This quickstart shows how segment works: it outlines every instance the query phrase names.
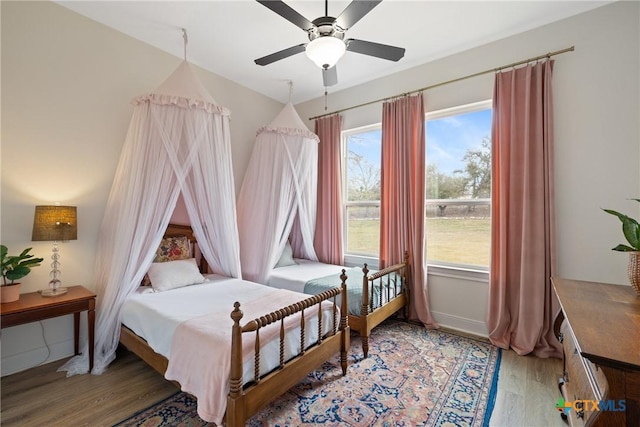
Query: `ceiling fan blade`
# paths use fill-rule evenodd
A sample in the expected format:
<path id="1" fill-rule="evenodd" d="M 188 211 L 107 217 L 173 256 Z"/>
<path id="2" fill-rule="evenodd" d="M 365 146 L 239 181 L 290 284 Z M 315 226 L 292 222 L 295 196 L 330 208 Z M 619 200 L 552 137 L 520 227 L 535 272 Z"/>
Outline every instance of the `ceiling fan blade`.
<path id="1" fill-rule="evenodd" d="M 348 30 L 352 26 L 379 4 L 383 0 L 353 0 L 346 8 L 336 20 L 337 25 L 344 30 Z"/>
<path id="2" fill-rule="evenodd" d="M 329 87 L 337 84 L 338 82 L 337 71 L 337 66 L 334 65 L 334 66 L 328 69 L 324 69 L 322 70 L 323 82 L 324 87 Z"/>
<path id="3" fill-rule="evenodd" d="M 279 15 L 305 31 L 308 31 L 314 27 L 313 23 L 308 20 L 282 1 L 278 0 L 257 0 L 257 2 L 268 8 Z"/>
<path id="4" fill-rule="evenodd" d="M 347 39 L 345 42 L 347 46 L 347 51 L 349 51 L 367 55 L 393 61 L 399 61 L 404 55 L 406 49 L 398 47 L 372 42 L 354 39 Z"/>
<path id="5" fill-rule="evenodd" d="M 300 44 L 277 52 L 263 57 L 253 61 L 258 65 L 267 65 L 277 61 L 288 57 L 305 51 L 306 44 Z"/>

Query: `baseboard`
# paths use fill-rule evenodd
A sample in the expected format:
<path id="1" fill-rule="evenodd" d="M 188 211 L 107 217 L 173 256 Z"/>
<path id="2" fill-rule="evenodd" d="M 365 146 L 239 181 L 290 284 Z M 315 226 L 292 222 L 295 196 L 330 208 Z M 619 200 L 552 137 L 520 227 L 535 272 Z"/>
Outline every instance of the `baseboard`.
<path id="1" fill-rule="evenodd" d="M 454 330 L 483 337 L 488 337 L 488 334 L 485 322 L 483 322 L 473 319 L 466 318 L 441 312 L 431 311 L 432 315 L 438 324 L 444 327 Z"/>

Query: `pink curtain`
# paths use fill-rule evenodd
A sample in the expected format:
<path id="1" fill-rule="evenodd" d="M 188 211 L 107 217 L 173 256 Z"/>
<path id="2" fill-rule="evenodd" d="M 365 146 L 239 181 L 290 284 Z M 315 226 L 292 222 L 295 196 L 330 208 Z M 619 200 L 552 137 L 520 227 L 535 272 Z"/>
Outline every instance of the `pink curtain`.
<path id="1" fill-rule="evenodd" d="M 381 205 L 380 246 L 380 269 L 403 261 L 405 251 L 408 251 L 410 266 L 410 319 L 419 320 L 429 328 L 438 328 L 437 324 L 431 316 L 428 303 L 425 259 L 424 254 L 425 209 L 425 114 L 422 94 L 415 96 L 408 96 L 383 104 L 382 131 Z"/>
<path id="2" fill-rule="evenodd" d="M 343 227 L 341 161 L 341 141 L 342 115 L 333 115 L 317 119 L 315 123 L 315 134 L 319 137 L 320 141 L 318 148 L 318 181 L 316 226 L 314 240 L 314 247 L 319 261 L 332 264 L 343 265 L 342 233 Z"/>
<path id="3" fill-rule="evenodd" d="M 491 341 L 496 345 L 506 349 L 510 347 L 519 354 L 534 354 L 539 357 L 561 357 L 561 347 L 553 332 L 553 322 L 559 310 L 559 305 L 552 288 L 550 278 L 555 272 L 555 238 L 552 89 L 552 61 L 547 60 L 542 63 L 496 74 L 493 101 L 492 152 L 492 241 L 487 325 Z"/>

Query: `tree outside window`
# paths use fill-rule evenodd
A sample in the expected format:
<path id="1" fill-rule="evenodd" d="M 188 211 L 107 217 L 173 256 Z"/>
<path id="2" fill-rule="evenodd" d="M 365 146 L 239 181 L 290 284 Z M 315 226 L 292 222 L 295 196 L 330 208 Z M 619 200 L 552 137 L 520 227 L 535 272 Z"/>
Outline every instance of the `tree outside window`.
<path id="1" fill-rule="evenodd" d="M 490 251 L 491 131 L 491 100 L 480 103 L 428 114 L 425 121 L 427 154 L 425 175 L 426 233 L 426 256 L 428 264 L 455 267 L 488 269 Z M 381 125 L 343 131 L 345 169 L 345 254 L 378 257 L 379 244 L 381 173 Z"/>

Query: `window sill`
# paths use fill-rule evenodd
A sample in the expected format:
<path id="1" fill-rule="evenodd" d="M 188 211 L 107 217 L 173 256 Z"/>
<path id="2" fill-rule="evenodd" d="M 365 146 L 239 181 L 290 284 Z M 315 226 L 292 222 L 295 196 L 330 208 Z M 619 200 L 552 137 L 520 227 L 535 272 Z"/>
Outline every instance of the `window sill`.
<path id="1" fill-rule="evenodd" d="M 434 276 L 445 277 L 477 282 L 488 283 L 489 279 L 489 271 L 478 268 L 467 268 L 459 266 L 455 266 L 438 264 L 427 264 L 427 275 Z M 375 270 L 379 268 L 379 260 L 370 256 L 347 254 L 344 257 L 344 264 L 348 267 L 363 267 L 364 263 L 367 263 L 369 269 Z"/>
<path id="2" fill-rule="evenodd" d="M 427 276 L 436 276 L 452 278 L 487 283 L 489 282 L 489 271 L 487 270 L 469 268 L 448 266 L 446 265 L 441 265 L 429 264 L 427 267 Z"/>
<path id="3" fill-rule="evenodd" d="M 366 263 L 369 269 L 374 269 L 374 270 L 378 269 L 379 264 L 379 260 L 370 256 L 349 254 L 344 254 L 344 262 L 345 266 L 350 267 L 363 267 L 364 263 Z"/>

